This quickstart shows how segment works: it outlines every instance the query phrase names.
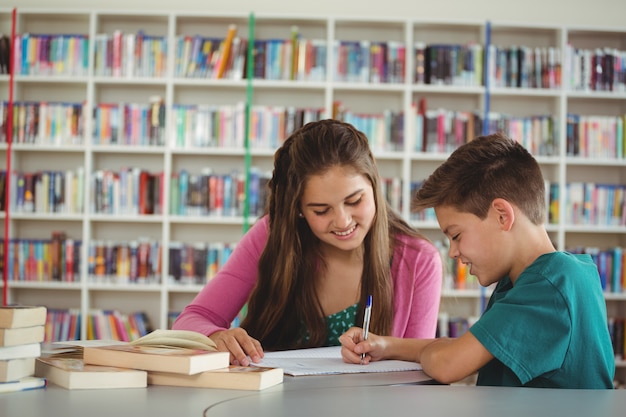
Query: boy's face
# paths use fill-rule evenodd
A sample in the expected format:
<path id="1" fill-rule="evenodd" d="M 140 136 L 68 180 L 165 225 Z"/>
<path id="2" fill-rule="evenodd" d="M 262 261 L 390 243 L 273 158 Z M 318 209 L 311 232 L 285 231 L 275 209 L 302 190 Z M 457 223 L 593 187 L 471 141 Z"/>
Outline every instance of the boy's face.
<path id="1" fill-rule="evenodd" d="M 435 213 L 441 229 L 450 241 L 450 247 L 448 255 L 452 258 L 459 258 L 461 262 L 468 265 L 469 272 L 477 277 L 482 286 L 488 286 L 505 276 L 508 272 L 504 259 L 506 259 L 503 243 L 500 238 L 502 231 L 500 223 L 494 210 L 490 209 L 487 217 L 483 220 L 471 213 L 461 212 L 450 206 L 440 206 L 435 208 Z"/>

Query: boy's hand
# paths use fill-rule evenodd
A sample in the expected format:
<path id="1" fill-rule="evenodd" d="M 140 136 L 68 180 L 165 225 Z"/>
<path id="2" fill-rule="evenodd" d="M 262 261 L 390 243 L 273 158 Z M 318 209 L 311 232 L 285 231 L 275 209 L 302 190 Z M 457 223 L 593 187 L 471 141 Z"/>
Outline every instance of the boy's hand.
<path id="1" fill-rule="evenodd" d="M 367 364 L 371 361 L 377 361 L 385 358 L 384 356 L 386 345 L 385 338 L 369 332 L 367 340 L 363 340 L 362 334 L 363 330 L 358 327 L 352 327 L 345 332 L 339 339 L 342 346 L 341 352 L 343 361 L 347 363 L 363 364 Z M 361 358 L 361 353 L 366 354 L 362 362 Z"/>

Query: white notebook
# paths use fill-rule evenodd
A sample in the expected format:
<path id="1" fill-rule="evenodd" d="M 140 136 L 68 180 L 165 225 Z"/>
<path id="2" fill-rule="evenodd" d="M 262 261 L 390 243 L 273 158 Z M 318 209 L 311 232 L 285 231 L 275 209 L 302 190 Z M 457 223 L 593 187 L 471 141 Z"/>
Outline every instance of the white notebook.
<path id="1" fill-rule="evenodd" d="M 265 356 L 261 362 L 253 365 L 259 366 L 276 367 L 282 368 L 285 374 L 294 376 L 340 374 L 351 373 L 371 373 L 382 372 L 413 371 L 422 369 L 421 365 L 415 362 L 395 360 L 388 360 L 372 362 L 366 365 L 354 364 L 350 364 L 343 362 L 341 355 L 341 346 L 316 348 L 271 352 L 265 352 Z"/>

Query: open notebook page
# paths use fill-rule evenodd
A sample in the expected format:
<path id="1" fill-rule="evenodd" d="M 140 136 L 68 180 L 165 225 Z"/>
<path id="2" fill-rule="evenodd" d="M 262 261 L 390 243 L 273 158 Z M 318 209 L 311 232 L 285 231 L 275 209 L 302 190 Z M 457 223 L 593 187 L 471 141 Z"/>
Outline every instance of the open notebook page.
<path id="1" fill-rule="evenodd" d="M 421 365 L 417 363 L 408 361 L 390 360 L 371 362 L 366 365 L 344 363 L 341 356 L 341 346 L 334 346 L 332 347 L 327 347 L 271 352 L 265 352 L 265 356 L 261 362 L 253 365 L 259 366 L 276 367 L 282 368 L 285 374 L 294 376 L 313 375 L 339 374 L 348 373 L 367 373 L 422 370 Z"/>

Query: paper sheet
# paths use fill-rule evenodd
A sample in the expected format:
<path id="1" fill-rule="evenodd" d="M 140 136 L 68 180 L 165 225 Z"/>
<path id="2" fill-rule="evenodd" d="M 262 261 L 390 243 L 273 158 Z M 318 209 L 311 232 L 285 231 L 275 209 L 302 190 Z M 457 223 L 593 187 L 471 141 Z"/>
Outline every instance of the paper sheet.
<path id="1" fill-rule="evenodd" d="M 261 362 L 253 365 L 261 366 L 276 367 L 282 368 L 285 374 L 294 376 L 339 374 L 346 373 L 365 373 L 388 372 L 421 370 L 422 368 L 420 364 L 408 361 L 390 360 L 371 362 L 366 365 L 344 363 L 341 357 L 341 346 L 334 346 L 332 347 L 312 348 L 273 352 L 265 352 L 265 356 Z"/>

